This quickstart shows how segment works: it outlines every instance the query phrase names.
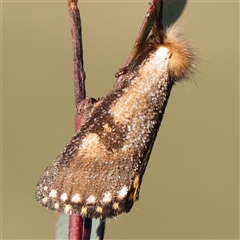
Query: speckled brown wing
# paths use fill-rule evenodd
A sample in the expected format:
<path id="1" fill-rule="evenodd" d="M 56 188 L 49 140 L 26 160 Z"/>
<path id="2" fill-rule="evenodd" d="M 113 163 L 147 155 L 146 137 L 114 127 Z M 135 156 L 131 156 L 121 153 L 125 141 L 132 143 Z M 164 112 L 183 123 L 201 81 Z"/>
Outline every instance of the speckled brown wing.
<path id="1" fill-rule="evenodd" d="M 135 61 L 132 62 L 128 72 L 119 83 L 115 85 L 108 95 L 96 103 L 90 117 L 72 138 L 60 154 L 44 172 L 37 186 L 36 195 L 37 200 L 44 206 L 65 213 L 78 213 L 85 217 L 111 217 L 130 210 L 134 202 L 138 199 L 141 182 L 165 109 L 170 93 L 173 84 L 191 71 L 193 56 L 187 43 L 179 36 L 177 31 L 169 29 L 164 37 L 155 28 L 155 37 L 151 37 L 147 40 Z"/>
<path id="2" fill-rule="evenodd" d="M 126 96 L 126 90 L 131 91 L 135 89 L 132 94 L 139 92 L 137 81 L 129 78 L 125 83 L 120 85 L 113 90 L 95 106 L 91 116 L 69 142 L 60 154 L 44 172 L 37 186 L 36 195 L 37 199 L 42 205 L 54 210 L 66 213 L 77 213 L 87 217 L 111 217 L 130 210 L 133 204 L 138 198 L 139 190 L 142 178 L 151 150 L 156 134 L 155 134 L 158 123 L 158 113 L 152 109 L 150 110 L 156 114 L 149 114 L 148 110 L 149 108 L 145 102 L 145 111 L 137 110 L 137 105 L 142 102 L 138 99 L 134 97 L 130 101 L 128 109 L 120 105 L 127 103 Z M 129 84 L 132 80 L 136 83 L 131 82 L 131 88 Z"/>

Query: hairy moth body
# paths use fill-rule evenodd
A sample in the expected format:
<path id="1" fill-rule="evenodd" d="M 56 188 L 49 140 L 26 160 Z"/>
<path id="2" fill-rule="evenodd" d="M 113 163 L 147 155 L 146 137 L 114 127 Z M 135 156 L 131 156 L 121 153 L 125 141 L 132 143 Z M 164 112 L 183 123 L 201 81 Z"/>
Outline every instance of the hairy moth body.
<path id="1" fill-rule="evenodd" d="M 50 164 L 41 177 L 36 190 L 36 197 L 39 202 L 50 209 L 68 214 L 77 213 L 87 218 L 112 217 L 124 212 L 129 212 L 135 202 L 139 197 L 139 192 L 143 176 L 164 112 L 173 84 L 185 77 L 192 71 L 194 57 L 189 45 L 180 35 L 178 29 L 172 27 L 164 32 L 158 29 L 155 24 L 151 35 L 145 42 L 136 58 L 131 64 L 121 81 L 117 83 L 107 95 L 96 103 L 90 115 L 80 129 L 76 133 L 56 159 Z"/>

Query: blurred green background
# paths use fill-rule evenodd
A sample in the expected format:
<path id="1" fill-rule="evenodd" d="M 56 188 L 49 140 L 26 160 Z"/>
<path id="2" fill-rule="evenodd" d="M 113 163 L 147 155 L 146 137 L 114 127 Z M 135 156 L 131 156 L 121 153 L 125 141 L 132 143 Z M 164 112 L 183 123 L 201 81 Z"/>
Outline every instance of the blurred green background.
<path id="1" fill-rule="evenodd" d="M 176 24 L 184 25 L 184 35 L 191 40 L 198 55 L 197 72 L 193 80 L 177 84 L 173 89 L 143 182 L 140 194 L 140 199 L 129 214 L 123 214 L 115 219 L 107 220 L 106 239 L 239 239 L 239 75 L 239 1 L 208 1 L 189 1 Z M 52 239 L 54 235 L 54 225 L 57 218 L 55 213 L 43 208 L 34 200 L 35 188 L 41 174 L 48 165 L 58 154 L 73 134 L 75 111 L 73 89 L 72 49 L 67 6 L 66 1 L 35 1 L 29 2 L 17 1 L 1 2 L 2 58 L 2 170 L 2 239 Z M 121 2 L 113 1 L 87 1 L 78 3 L 81 12 L 83 31 L 84 58 L 87 75 L 86 87 L 88 96 L 97 97 L 105 96 L 114 82 L 114 73 L 124 65 L 148 7 L 148 0 L 142 1 Z"/>

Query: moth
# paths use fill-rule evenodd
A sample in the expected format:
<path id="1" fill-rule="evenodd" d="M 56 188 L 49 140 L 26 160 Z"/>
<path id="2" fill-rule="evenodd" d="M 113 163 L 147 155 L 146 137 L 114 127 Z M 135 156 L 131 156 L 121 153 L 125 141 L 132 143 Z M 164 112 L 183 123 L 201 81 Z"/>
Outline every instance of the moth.
<path id="1" fill-rule="evenodd" d="M 164 31 L 160 29 L 156 21 L 151 32 L 140 49 L 137 56 L 127 68 L 121 80 L 111 89 L 109 93 L 95 104 L 86 121 L 76 133 L 58 156 L 46 169 L 41 177 L 36 190 L 36 200 L 47 208 L 68 214 L 76 213 L 88 218 L 101 218 L 112 217 L 124 212 L 129 212 L 135 201 L 139 199 L 139 192 L 143 177 L 164 113 L 170 94 L 173 85 L 188 76 L 194 70 L 194 54 L 188 42 L 183 39 L 180 33 L 180 29 L 172 26 Z"/>

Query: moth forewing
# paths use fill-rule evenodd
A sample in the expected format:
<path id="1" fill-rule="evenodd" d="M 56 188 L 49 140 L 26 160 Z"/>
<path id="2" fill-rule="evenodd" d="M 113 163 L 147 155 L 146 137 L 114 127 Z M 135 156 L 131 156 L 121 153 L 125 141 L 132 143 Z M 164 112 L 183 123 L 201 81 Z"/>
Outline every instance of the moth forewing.
<path id="1" fill-rule="evenodd" d="M 65 213 L 78 213 L 85 217 L 112 217 L 121 213 L 130 211 L 134 202 L 138 199 L 141 182 L 164 112 L 174 82 L 181 79 L 192 71 L 194 57 L 188 43 L 181 38 L 177 29 L 169 29 L 164 33 L 155 27 L 153 31 L 154 35 L 148 38 L 137 56 L 120 82 L 115 85 L 110 92 L 96 104 L 86 122 L 72 138 L 60 154 L 44 172 L 37 186 L 36 195 L 37 200 L 45 207 Z"/>

